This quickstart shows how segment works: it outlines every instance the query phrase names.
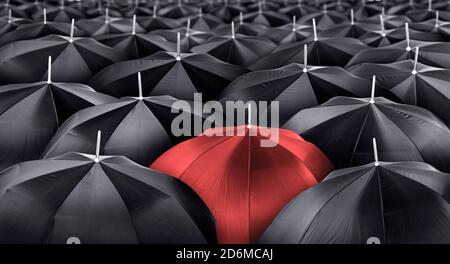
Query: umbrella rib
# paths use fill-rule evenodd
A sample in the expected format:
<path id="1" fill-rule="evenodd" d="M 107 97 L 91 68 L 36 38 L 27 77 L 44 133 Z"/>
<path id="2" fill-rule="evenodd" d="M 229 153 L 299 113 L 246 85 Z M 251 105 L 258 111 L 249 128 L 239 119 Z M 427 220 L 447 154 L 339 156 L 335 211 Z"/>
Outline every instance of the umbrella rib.
<path id="1" fill-rule="evenodd" d="M 354 163 L 353 162 L 354 153 L 355 153 L 358 143 L 362 134 L 362 132 L 369 116 L 369 111 L 371 110 L 367 111 L 365 118 L 362 125 L 361 126 L 360 131 L 359 131 L 357 139 L 355 141 L 354 146 L 352 152 L 351 161 L 350 159 L 350 164 Z"/>

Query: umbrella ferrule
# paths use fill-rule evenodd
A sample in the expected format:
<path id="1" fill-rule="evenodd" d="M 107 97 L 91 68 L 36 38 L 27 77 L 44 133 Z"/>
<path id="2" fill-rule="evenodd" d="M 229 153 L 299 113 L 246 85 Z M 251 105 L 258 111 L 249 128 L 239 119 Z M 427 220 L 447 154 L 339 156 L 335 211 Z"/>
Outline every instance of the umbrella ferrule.
<path id="1" fill-rule="evenodd" d="M 314 41 L 318 41 L 317 30 L 316 26 L 316 22 L 315 18 L 312 19 L 313 27 L 313 31 Z"/>
<path id="2" fill-rule="evenodd" d="M 292 31 L 295 32 L 296 30 L 296 17 L 294 14 L 292 22 Z"/>
<path id="3" fill-rule="evenodd" d="M 136 16 L 134 13 L 133 18 L 132 31 L 132 35 L 135 35 L 136 33 Z"/>
<path id="4" fill-rule="evenodd" d="M 412 72 L 412 74 L 415 74 L 413 75 L 417 74 L 417 68 L 418 60 L 419 50 L 419 46 L 416 46 L 415 51 L 414 64 Z"/>
<path id="5" fill-rule="evenodd" d="M 142 83 L 141 72 L 138 72 L 138 100 L 143 100 L 143 98 Z"/>
<path id="6" fill-rule="evenodd" d="M 405 23 L 405 29 L 406 41 L 407 45 L 406 50 L 409 51 L 411 50 L 410 42 L 409 29 L 409 24 L 407 23 Z"/>
<path id="7" fill-rule="evenodd" d="M 379 16 L 380 20 L 381 34 L 384 38 L 386 35 L 384 23 L 384 19 L 382 15 Z"/>
<path id="8" fill-rule="evenodd" d="M 74 24 L 75 22 L 73 18 L 72 17 L 71 24 L 70 33 L 69 42 L 72 43 L 74 39 Z"/>
<path id="9" fill-rule="evenodd" d="M 377 147 L 377 143 L 375 138 L 373 138 L 373 144 L 374 160 L 374 166 L 378 166 L 380 165 L 379 163 L 378 154 Z"/>
<path id="10" fill-rule="evenodd" d="M 48 58 L 48 63 L 47 78 L 47 84 L 51 84 L 52 82 L 51 78 L 52 74 L 52 58 L 50 55 Z"/>
<path id="11" fill-rule="evenodd" d="M 439 26 L 439 12 L 437 9 L 436 13 L 435 22 L 435 28 L 438 28 Z"/>
<path id="12" fill-rule="evenodd" d="M 181 60 L 181 47 L 180 34 L 178 31 L 177 36 L 177 47 L 176 56 L 176 60 L 179 61 Z"/>
<path id="13" fill-rule="evenodd" d="M 242 25 L 243 23 L 243 12 L 240 12 L 239 19 L 239 24 Z"/>
<path id="14" fill-rule="evenodd" d="M 109 22 L 109 8 L 106 8 L 105 11 L 105 24 L 108 24 Z"/>
<path id="15" fill-rule="evenodd" d="M 354 11 L 352 8 L 350 11 L 350 17 L 351 25 L 354 25 Z"/>
<path id="16" fill-rule="evenodd" d="M 156 18 L 157 9 L 157 5 L 154 5 L 153 8 L 153 12 L 152 17 L 155 18 Z"/>
<path id="17" fill-rule="evenodd" d="M 304 66 L 303 71 L 305 74 L 308 70 L 308 58 L 307 43 L 306 45 L 305 43 L 303 52 L 304 54 Z"/>
<path id="18" fill-rule="evenodd" d="M 12 22 L 12 11 L 13 10 L 9 9 L 8 14 L 8 24 L 11 24 Z"/>
<path id="19" fill-rule="evenodd" d="M 235 39 L 235 32 L 234 21 L 232 21 L 231 24 L 231 34 L 232 32 L 231 38 L 234 39 Z"/>
<path id="20" fill-rule="evenodd" d="M 377 76 L 373 75 L 372 80 L 371 95 L 370 101 L 369 102 L 370 104 L 374 104 L 375 102 L 374 100 L 375 98 L 376 81 L 376 77 Z"/>
<path id="21" fill-rule="evenodd" d="M 94 162 L 98 163 L 100 160 L 100 151 L 101 135 L 101 130 L 99 130 L 98 129 L 97 134 L 96 148 Z"/>
<path id="22" fill-rule="evenodd" d="M 191 19 L 189 18 L 188 17 L 186 29 L 186 33 L 185 36 L 188 37 L 189 37 L 190 33 L 190 29 Z"/>
<path id="23" fill-rule="evenodd" d="M 47 24 L 47 11 L 45 7 L 43 10 L 43 23 L 46 24 Z"/>

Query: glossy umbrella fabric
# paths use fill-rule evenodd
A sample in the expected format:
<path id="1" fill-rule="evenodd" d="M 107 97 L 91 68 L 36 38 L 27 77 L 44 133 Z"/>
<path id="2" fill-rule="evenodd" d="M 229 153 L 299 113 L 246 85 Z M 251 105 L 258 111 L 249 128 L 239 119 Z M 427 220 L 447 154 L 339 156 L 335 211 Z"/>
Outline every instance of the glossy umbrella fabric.
<path id="1" fill-rule="evenodd" d="M 115 99 L 103 94 L 97 93 L 91 88 L 85 85 L 68 83 L 55 83 L 39 82 L 37 83 L 15 84 L 0 86 L 0 171 L 18 162 L 39 158 L 48 143 L 58 128 L 66 119 L 79 110 L 95 105 L 111 102 Z"/>
<path id="2" fill-rule="evenodd" d="M 171 126 L 174 118 L 178 116 L 178 108 L 173 106 L 177 99 L 170 96 L 156 96 L 152 97 L 125 97 L 110 103 L 88 108 L 78 112 L 65 122 L 58 130 L 47 146 L 42 156 L 43 158 L 54 157 L 71 151 L 93 153 L 95 149 L 95 136 L 98 130 L 102 131 L 103 139 L 101 144 L 104 155 L 123 155 L 143 166 L 147 166 L 165 151 L 177 143 L 190 137 L 190 136 L 177 137 L 172 134 Z M 192 122 L 198 118 L 202 119 L 201 112 L 199 115 L 189 112 Z M 193 130 L 191 136 L 195 136 Z"/>
<path id="3" fill-rule="evenodd" d="M 245 67 L 249 66 L 262 57 L 272 52 L 276 47 L 275 43 L 263 37 L 249 36 L 245 36 L 240 34 L 232 35 L 231 31 L 229 36 L 212 37 L 204 43 L 193 48 L 192 47 L 192 52 L 197 53 L 207 53 L 225 62 Z"/>
<path id="4" fill-rule="evenodd" d="M 138 60 L 119 62 L 108 67 L 94 77 L 89 83 L 96 90 L 116 97 L 131 96 L 136 96 L 138 91 L 138 84 L 136 81 L 136 76 L 138 72 L 142 73 L 143 95 L 171 95 L 179 99 L 193 99 L 194 93 L 199 92 L 203 93 L 204 98 L 210 100 L 215 98 L 229 83 L 242 74 L 247 73 L 243 68 L 223 62 L 207 54 L 180 53 L 180 60 L 177 60 L 177 53 L 159 52 L 148 57 Z"/>
<path id="5" fill-rule="evenodd" d="M 84 18 L 84 15 L 82 11 L 70 6 L 58 6 L 60 7 L 55 7 L 47 8 L 45 12 L 46 12 L 46 17 L 48 21 L 70 23 L 72 19 L 78 20 Z M 44 12 L 42 9 L 35 12 L 32 16 L 33 20 L 38 21 L 42 21 L 44 18 Z M 62 4 L 65 1 L 61 1 Z"/>
<path id="6" fill-rule="evenodd" d="M 205 42 L 210 38 L 214 36 L 212 33 L 184 28 L 185 29 L 163 30 L 153 30 L 152 33 L 164 37 L 168 41 L 173 43 L 177 43 L 177 36 L 180 32 L 180 44 L 181 52 L 189 52 L 192 48 Z"/>
<path id="7" fill-rule="evenodd" d="M 372 74 L 377 76 L 377 83 L 389 90 L 399 98 L 403 102 L 407 104 L 417 105 L 425 108 L 433 112 L 450 127 L 450 70 L 428 66 L 420 63 L 415 64 L 411 59 L 390 64 L 379 64 L 363 63 L 351 69 L 352 74 L 365 78 L 372 78 Z"/>
<path id="8" fill-rule="evenodd" d="M 94 161 L 96 156 L 78 153 L 69 153 L 52 159 L 24 162 L 9 168 L 0 174 L 0 243 L 15 244 L 66 244 L 72 238 L 76 238 L 83 244 L 136 244 L 215 243 L 214 221 L 206 206 L 192 190 L 180 181 L 174 178 L 140 166 L 124 157 L 118 156 L 100 156 L 98 162 Z"/>
<path id="9" fill-rule="evenodd" d="M 319 66 L 345 66 L 350 59 L 357 53 L 360 51 L 368 48 L 369 47 L 357 39 L 345 38 L 320 38 L 316 41 L 309 39 L 302 42 L 287 43 L 280 45 L 270 54 L 260 59 L 251 65 L 250 69 L 255 70 L 271 69 L 287 65 L 291 63 L 303 63 L 304 54 L 303 53 L 304 45 L 308 44 L 308 64 Z"/>
<path id="10" fill-rule="evenodd" d="M 101 35 L 95 38 L 98 41 L 123 53 L 128 55 L 127 58 L 132 59 L 136 59 L 145 57 L 153 54 L 159 51 L 176 51 L 176 45 L 170 42 L 163 37 L 155 34 L 135 34 L 131 33 L 109 34 Z"/>
<path id="11" fill-rule="evenodd" d="M 380 160 L 389 161 L 423 161 L 432 165 L 443 172 L 450 172 L 450 131 L 444 123 L 428 110 L 415 106 L 399 104 L 380 97 L 375 98 L 372 104 L 370 98 L 363 99 L 344 97 L 335 97 L 322 105 L 301 111 L 292 117 L 283 127 L 295 131 L 307 140 L 318 146 L 331 160 L 337 168 L 365 164 L 373 160 L 371 144 L 372 138 L 377 138 Z"/>
<path id="12" fill-rule="evenodd" d="M 379 167 L 371 164 L 334 171 L 321 183 L 308 189 L 293 199 L 278 215 L 260 239 L 259 243 L 285 244 L 367 244 L 369 238 L 375 237 L 379 239 L 382 244 L 421 244 L 450 243 L 450 183 L 450 175 L 440 172 L 428 164 L 420 162 L 380 162 Z"/>
<path id="13" fill-rule="evenodd" d="M 28 19 L 9 17 L 2 17 L 4 18 L 0 18 L 0 36 L 3 35 L 8 32 L 15 30 L 18 26 L 32 23 L 32 21 Z"/>
<path id="14" fill-rule="evenodd" d="M 0 82 L 5 83 L 32 82 L 46 79 L 47 61 L 47 56 L 52 56 L 53 60 L 53 70 L 52 77 L 54 81 L 85 83 L 95 74 L 107 66 L 114 62 L 125 58 L 125 55 L 90 38 L 75 38 L 71 42 L 69 37 L 52 35 L 34 40 L 26 40 L 12 43 L 5 46 L 0 49 L 0 73 L 2 76 Z"/>
<path id="15" fill-rule="evenodd" d="M 370 96 L 371 88 L 370 81 L 356 76 L 338 67 L 325 67 L 309 66 L 305 72 L 305 65 L 295 64 L 294 64 L 271 70 L 256 71 L 243 75 L 231 83 L 221 94 L 221 101 L 232 101 L 241 100 L 245 102 L 250 100 L 255 101 L 278 101 L 280 109 L 279 117 L 281 125 L 300 110 L 323 103 L 335 96 L 346 95 L 361 97 L 365 97 Z M 376 91 L 386 96 L 390 96 L 382 89 Z"/>
<path id="16" fill-rule="evenodd" d="M 380 48 L 376 48 L 361 50 L 352 57 L 345 66 L 346 68 L 350 68 L 362 63 L 390 63 L 403 60 L 414 59 L 415 53 L 415 47 L 420 46 L 420 51 L 418 61 L 424 64 L 435 67 L 450 68 L 450 43 L 446 42 L 427 42 L 410 40 L 409 45 L 407 41 L 403 41 L 387 46 Z"/>
<path id="17" fill-rule="evenodd" d="M 216 128 L 207 130 L 201 135 L 178 145 L 169 150 L 156 160 L 151 166 L 154 169 L 176 177 L 188 184 L 202 199 L 211 211 L 216 220 L 218 243 L 250 243 L 256 241 L 281 208 L 295 195 L 318 182 L 332 169 L 332 165 L 325 156 L 313 145 L 289 130 L 242 126 L 237 127 Z M 273 140 L 268 136 L 279 131 L 279 139 L 276 145 L 272 147 L 261 147 L 262 140 Z M 230 132 L 235 136 L 226 136 L 226 132 Z M 213 134 L 223 132 L 222 136 Z"/>
<path id="18" fill-rule="evenodd" d="M 5 45 L 16 41 L 34 39 L 47 36 L 53 34 L 60 35 L 69 36 L 71 31 L 71 24 L 67 23 L 53 22 L 38 22 L 36 23 L 26 24 L 18 26 L 15 30 L 11 31 L 0 36 L 0 47 L 5 46 Z M 75 26 L 73 32 L 75 37 L 82 37 L 88 35 L 84 31 Z"/>
<path id="19" fill-rule="evenodd" d="M 133 20 L 126 18 L 112 18 L 107 16 L 105 17 L 100 17 L 93 19 L 84 19 L 76 21 L 76 26 L 88 33 L 91 36 L 96 36 L 106 34 L 117 34 L 129 32 L 132 32 L 133 26 Z M 145 33 L 145 29 L 143 29 L 138 23 L 136 26 L 136 33 Z"/>

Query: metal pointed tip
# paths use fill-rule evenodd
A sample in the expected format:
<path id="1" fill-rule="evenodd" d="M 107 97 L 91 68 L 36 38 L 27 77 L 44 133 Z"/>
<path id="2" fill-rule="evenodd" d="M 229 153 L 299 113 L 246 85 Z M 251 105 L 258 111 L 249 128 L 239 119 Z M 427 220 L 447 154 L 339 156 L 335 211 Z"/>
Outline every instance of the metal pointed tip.
<path id="1" fill-rule="evenodd" d="M 415 75 L 416 73 L 417 75 L 417 71 L 415 70 L 414 69 L 411 73 Z"/>

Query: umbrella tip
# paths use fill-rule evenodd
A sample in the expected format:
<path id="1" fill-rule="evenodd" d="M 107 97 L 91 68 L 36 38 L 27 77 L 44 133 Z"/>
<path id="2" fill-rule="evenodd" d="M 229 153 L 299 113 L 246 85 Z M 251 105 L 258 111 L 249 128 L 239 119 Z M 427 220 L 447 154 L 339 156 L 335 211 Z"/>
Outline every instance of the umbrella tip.
<path id="1" fill-rule="evenodd" d="M 418 60 L 419 50 L 419 46 L 416 46 L 415 50 L 414 65 L 412 72 L 412 74 L 415 74 L 413 75 L 417 74 L 417 66 Z"/>
<path id="2" fill-rule="evenodd" d="M 243 23 L 243 12 L 240 12 L 239 17 L 239 22 L 241 26 Z"/>
<path id="3" fill-rule="evenodd" d="M 372 80 L 371 95 L 370 101 L 369 102 L 370 104 L 374 104 L 375 100 L 374 102 L 375 94 L 376 81 L 376 77 L 377 76 L 373 75 Z"/>
<path id="4" fill-rule="evenodd" d="M 316 21 L 314 17 L 312 20 L 313 25 L 313 29 L 314 41 L 318 41 L 317 30 L 316 25 Z"/>
<path id="5" fill-rule="evenodd" d="M 176 60 L 179 61 L 181 60 L 181 47 L 180 34 L 178 31 L 177 36 L 177 47 Z"/>
<path id="6" fill-rule="evenodd" d="M 43 20 L 44 24 L 47 24 L 47 11 L 45 7 L 43 10 L 43 18 L 44 22 Z"/>
<path id="7" fill-rule="evenodd" d="M 251 116 L 252 118 L 251 109 L 251 103 L 249 103 L 248 106 L 248 115 L 247 128 L 252 128 L 252 120 Z"/>
<path id="8" fill-rule="evenodd" d="M 99 157 L 100 155 L 100 151 L 101 135 L 101 130 L 98 130 L 97 133 L 96 149 L 95 154 L 95 158 L 94 160 L 96 163 L 100 161 Z"/>
<path id="9" fill-rule="evenodd" d="M 378 158 L 377 143 L 375 138 L 373 138 L 373 146 L 374 158 L 375 162 L 374 160 L 374 166 L 378 166 L 380 165 L 379 162 Z"/>
<path id="10" fill-rule="evenodd" d="M 308 48 L 306 43 L 305 45 L 304 43 L 304 51 L 303 49 L 304 57 L 304 66 L 303 71 L 305 74 L 308 70 L 307 55 L 308 55 L 307 48 Z"/>
<path id="11" fill-rule="evenodd" d="M 70 35 L 69 42 L 72 43 L 74 39 L 74 29 L 75 19 L 72 18 L 71 22 Z"/>
<path id="12" fill-rule="evenodd" d="M 138 100 L 143 100 L 142 82 L 141 76 L 141 72 L 138 72 L 138 97 L 139 95 Z"/>
<path id="13" fill-rule="evenodd" d="M 235 30 L 234 21 L 232 21 L 231 24 L 231 32 L 232 30 L 231 34 L 232 32 L 231 38 L 234 39 L 235 37 Z"/>
<path id="14" fill-rule="evenodd" d="M 136 14 L 133 15 L 132 30 L 132 35 L 135 35 L 136 33 Z"/>
<path id="15" fill-rule="evenodd" d="M 48 76 L 47 80 L 47 84 L 51 84 L 52 82 L 51 78 L 52 72 L 52 58 L 50 55 L 48 58 L 48 67 L 47 76 L 48 74 L 47 78 Z"/>

